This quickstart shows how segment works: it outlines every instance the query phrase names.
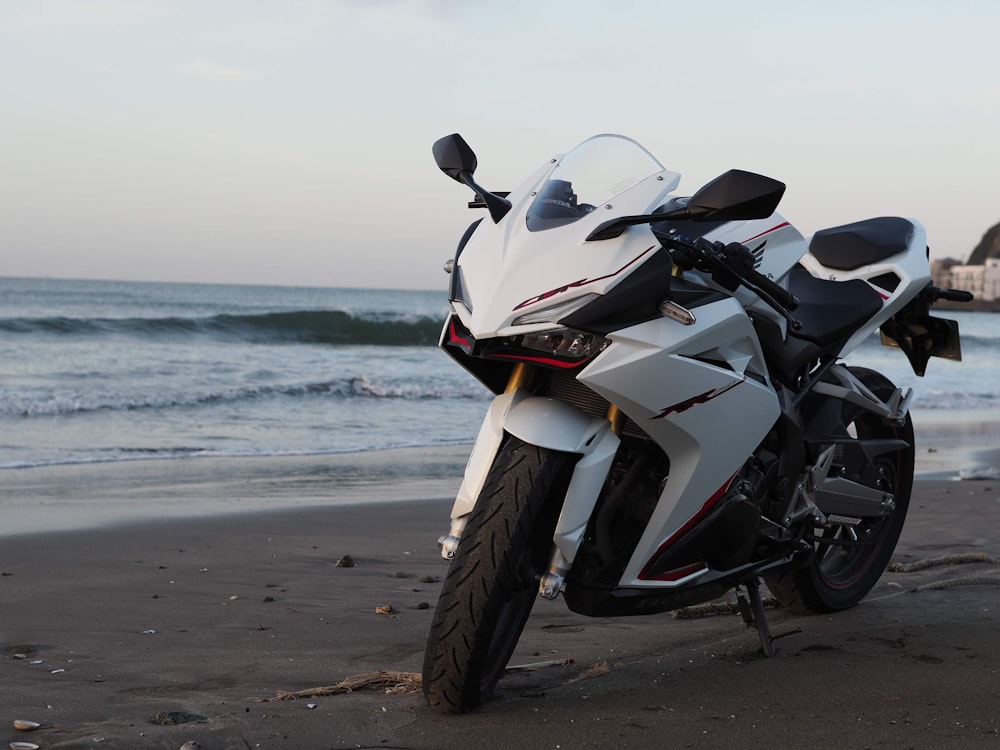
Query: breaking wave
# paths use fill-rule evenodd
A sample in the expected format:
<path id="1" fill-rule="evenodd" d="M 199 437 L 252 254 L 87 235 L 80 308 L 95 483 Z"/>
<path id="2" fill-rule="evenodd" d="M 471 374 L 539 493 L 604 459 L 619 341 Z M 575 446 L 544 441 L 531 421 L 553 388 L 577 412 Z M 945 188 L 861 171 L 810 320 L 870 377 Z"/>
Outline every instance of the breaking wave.
<path id="1" fill-rule="evenodd" d="M 247 342 L 276 343 L 284 341 L 299 343 L 400 346 L 405 345 L 432 345 L 437 343 L 442 323 L 442 318 L 415 316 L 407 317 L 394 313 L 358 315 L 338 310 L 299 310 L 246 315 L 220 314 L 206 317 L 112 318 L 73 318 L 67 317 L 11 318 L 0 320 L 0 332 L 11 334 L 46 335 L 73 337 L 134 336 L 147 340 L 160 338 L 209 337 Z"/>

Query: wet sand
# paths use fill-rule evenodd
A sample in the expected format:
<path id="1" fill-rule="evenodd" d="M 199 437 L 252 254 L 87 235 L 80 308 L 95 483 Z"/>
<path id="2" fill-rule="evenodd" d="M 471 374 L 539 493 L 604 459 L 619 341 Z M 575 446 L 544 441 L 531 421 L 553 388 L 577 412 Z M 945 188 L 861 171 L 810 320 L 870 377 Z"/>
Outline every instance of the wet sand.
<path id="1" fill-rule="evenodd" d="M 566 662 L 511 674 L 501 683 L 503 697 L 466 716 L 434 715 L 399 674 L 400 693 L 366 688 L 293 700 L 267 701 L 283 692 L 331 686 L 378 672 L 419 673 L 425 639 L 445 566 L 434 541 L 444 531 L 455 479 L 447 474 L 465 452 L 448 449 L 428 460 L 441 460 L 441 477 L 407 487 L 404 456 L 366 469 L 329 468 L 323 457 L 262 463 L 253 471 L 233 471 L 233 463 L 188 465 L 181 473 L 164 466 L 62 468 L 19 477 L 3 489 L 6 503 L 50 503 L 53 519 L 68 507 L 87 508 L 95 498 L 176 504 L 177 517 L 76 530 L 11 533 L 0 541 L 0 742 L 31 741 L 43 748 L 173 748 L 193 739 L 202 748 L 458 748 L 757 747 L 876 748 L 1000 747 L 1000 563 L 939 564 L 913 572 L 887 572 L 861 606 L 841 614 L 805 617 L 769 609 L 773 631 L 802 630 L 778 641 L 776 658 L 761 658 L 757 637 L 735 614 L 683 620 L 665 616 L 595 620 L 570 613 L 561 601 L 538 603 L 511 664 Z M 894 559 L 899 564 L 974 552 L 1000 558 L 1000 484 L 989 481 L 918 480 L 908 520 Z M 43 728 L 26 734 L 12 728 L 15 718 L 39 722 Z M 337 497 L 329 497 L 331 471 L 339 478 Z M 192 507 L 225 511 L 195 517 Z M 262 512 L 263 496 L 282 509 Z M 349 555 L 355 567 L 337 567 Z"/>

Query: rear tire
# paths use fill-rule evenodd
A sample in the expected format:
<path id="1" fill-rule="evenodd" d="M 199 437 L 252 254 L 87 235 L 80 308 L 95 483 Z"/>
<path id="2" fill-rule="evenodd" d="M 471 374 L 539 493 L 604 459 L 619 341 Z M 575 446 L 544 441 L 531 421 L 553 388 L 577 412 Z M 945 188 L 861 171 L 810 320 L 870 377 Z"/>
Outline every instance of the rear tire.
<path id="1" fill-rule="evenodd" d="M 858 527 L 842 526 L 832 529 L 818 529 L 813 553 L 802 567 L 763 577 L 765 583 L 779 602 L 799 614 L 822 613 L 842 610 L 855 606 L 875 585 L 890 560 L 903 527 L 911 495 L 914 465 L 914 440 L 912 423 L 908 414 L 902 426 L 887 425 L 878 417 L 858 407 L 844 402 L 841 417 L 844 428 L 860 439 L 901 439 L 909 445 L 907 449 L 881 455 L 871 460 L 878 486 L 893 493 L 895 507 L 888 516 L 864 518 Z M 862 368 L 850 368 L 852 373 L 880 398 L 887 398 L 896 387 L 878 372 Z M 835 543 L 846 537 L 857 544 L 846 546 Z"/>
<path id="2" fill-rule="evenodd" d="M 548 565 L 554 531 L 574 456 L 540 448 L 509 437 L 497 456 L 471 515 L 444 583 L 428 637 L 423 666 L 423 692 L 431 708 L 447 713 L 463 713 L 490 699 L 521 634 L 538 593 L 538 582 Z"/>

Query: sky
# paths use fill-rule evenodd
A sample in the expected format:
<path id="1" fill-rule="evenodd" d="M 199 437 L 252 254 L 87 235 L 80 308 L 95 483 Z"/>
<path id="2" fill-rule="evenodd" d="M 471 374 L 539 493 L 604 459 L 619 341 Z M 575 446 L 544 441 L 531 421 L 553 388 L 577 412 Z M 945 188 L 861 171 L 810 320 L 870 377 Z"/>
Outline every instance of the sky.
<path id="1" fill-rule="evenodd" d="M 442 270 L 465 226 L 479 215 L 465 207 L 470 192 L 435 168 L 430 146 L 440 136 L 459 131 L 478 154 L 477 180 L 491 190 L 510 189 L 549 158 L 600 132 L 616 132 L 635 138 L 682 178 L 678 194 L 687 195 L 729 167 L 761 172 L 789 185 L 779 211 L 804 233 L 883 214 L 916 218 L 927 227 L 932 256 L 965 259 L 986 231 L 1000 220 L 1000 3 L 990 0 L 735 1 L 601 0 L 0 0 L 0 275 L 415 289 L 442 289 L 448 280 Z"/>

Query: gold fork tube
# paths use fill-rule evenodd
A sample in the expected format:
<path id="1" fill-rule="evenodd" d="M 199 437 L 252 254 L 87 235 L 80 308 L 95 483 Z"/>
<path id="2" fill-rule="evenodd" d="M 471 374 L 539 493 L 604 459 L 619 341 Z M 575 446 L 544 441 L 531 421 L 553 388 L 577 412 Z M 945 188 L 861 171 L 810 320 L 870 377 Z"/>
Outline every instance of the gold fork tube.
<path id="1" fill-rule="evenodd" d="M 612 430 L 616 435 L 620 435 L 624 427 L 627 416 L 625 414 L 620 408 L 613 404 L 609 404 L 606 414 L 606 417 L 611 424 Z"/>
<path id="2" fill-rule="evenodd" d="M 531 375 L 531 370 L 530 366 L 523 362 L 519 362 L 514 365 L 511 373 L 504 393 L 509 393 L 522 387 L 526 387 Z"/>

